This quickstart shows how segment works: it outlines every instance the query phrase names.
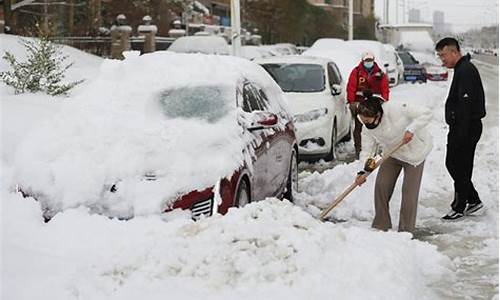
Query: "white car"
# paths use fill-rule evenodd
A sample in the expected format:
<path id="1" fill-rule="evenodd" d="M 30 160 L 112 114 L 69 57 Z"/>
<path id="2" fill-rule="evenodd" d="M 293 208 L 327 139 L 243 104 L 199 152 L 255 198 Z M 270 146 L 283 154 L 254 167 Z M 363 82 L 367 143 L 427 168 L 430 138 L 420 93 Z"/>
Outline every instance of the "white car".
<path id="1" fill-rule="evenodd" d="M 321 38 L 317 40 L 313 43 L 313 45 L 308 49 L 318 51 L 331 51 L 336 50 L 343 49 L 346 47 L 345 40 L 340 39 L 336 38 Z"/>
<path id="2" fill-rule="evenodd" d="M 285 93 L 288 105 L 294 116 L 294 123 L 296 130 L 297 141 L 299 145 L 299 160 L 315 160 L 323 158 L 327 160 L 335 160 L 335 146 L 341 141 L 350 139 L 350 126 L 352 118 L 347 103 L 343 79 L 336 64 L 332 61 L 325 58 L 298 56 L 283 56 L 254 60 L 267 70 Z"/>
<path id="3" fill-rule="evenodd" d="M 387 53 L 387 60 L 389 65 L 388 69 L 393 70 L 394 68 L 395 72 L 392 72 L 388 73 L 389 86 L 394 86 L 398 84 L 403 79 L 404 67 L 403 63 L 396 50 L 392 45 L 388 44 L 384 44 L 384 47 Z"/>
<path id="4" fill-rule="evenodd" d="M 230 54 L 228 45 L 227 41 L 223 38 L 219 36 L 215 36 L 211 35 L 207 36 L 203 35 L 197 35 L 195 36 L 185 36 L 177 38 L 169 47 L 167 50 L 168 51 L 180 53 L 200 53 L 207 54 L 228 55 Z"/>

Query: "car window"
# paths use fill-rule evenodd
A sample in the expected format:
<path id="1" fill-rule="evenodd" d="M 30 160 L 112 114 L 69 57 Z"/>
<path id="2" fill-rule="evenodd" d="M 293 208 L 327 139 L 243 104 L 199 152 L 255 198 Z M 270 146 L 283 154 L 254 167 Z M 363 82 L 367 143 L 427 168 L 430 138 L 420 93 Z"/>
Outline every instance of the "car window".
<path id="1" fill-rule="evenodd" d="M 244 85 L 243 90 L 243 110 L 246 112 L 251 112 L 257 110 L 266 110 L 266 105 L 264 104 L 260 94 L 256 88 L 252 85 L 252 84 L 248 83 Z"/>
<path id="2" fill-rule="evenodd" d="M 159 102 L 165 116 L 169 118 L 197 118 L 204 119 L 210 122 L 214 122 L 222 118 L 229 112 L 230 108 L 231 99 L 234 99 L 234 93 L 229 87 L 215 86 L 192 86 L 162 91 L 158 97 Z"/>
<path id="3" fill-rule="evenodd" d="M 269 73 L 278 84 L 284 92 L 319 92 L 325 90 L 325 80 L 324 69 L 321 65 L 313 64 L 277 64 L 263 64 L 264 69 Z"/>
<path id="4" fill-rule="evenodd" d="M 407 52 L 400 52 L 399 55 L 404 64 L 416 64 L 416 60 Z"/>
<path id="5" fill-rule="evenodd" d="M 334 84 L 340 85 L 341 83 L 341 76 L 339 71 L 336 65 L 332 63 L 329 63 L 328 66 L 328 74 L 330 86 Z"/>

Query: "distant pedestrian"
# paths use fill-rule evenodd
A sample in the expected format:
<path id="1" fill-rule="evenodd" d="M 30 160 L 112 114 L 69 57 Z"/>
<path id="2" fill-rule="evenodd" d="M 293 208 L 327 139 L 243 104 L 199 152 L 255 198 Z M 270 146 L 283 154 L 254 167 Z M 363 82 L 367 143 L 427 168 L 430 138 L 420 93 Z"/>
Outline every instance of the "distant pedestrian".
<path id="1" fill-rule="evenodd" d="M 471 58 L 469 54 L 462 56 L 459 44 L 456 39 L 448 37 L 442 39 L 437 43 L 435 48 L 444 66 L 448 68 L 454 68 L 454 75 L 445 105 L 445 119 L 449 127 L 447 142 L 446 165 L 449 173 L 453 179 L 455 192 L 450 212 L 441 218 L 445 221 L 458 220 L 481 209 L 483 205 L 471 180 L 472 178 L 475 150 L 482 132 L 482 124 L 481 120 L 486 114 L 484 92 L 480 76 L 476 67 L 470 62 Z"/>
<path id="2" fill-rule="evenodd" d="M 355 122 L 355 127 L 353 132 L 353 136 L 356 154 L 356 158 L 359 159 L 359 155 L 362 147 L 361 142 L 361 135 L 362 125 L 356 117 L 357 111 L 357 105 L 367 97 L 367 96 L 374 95 L 380 96 L 385 101 L 389 100 L 389 88 L 387 76 L 380 68 L 375 61 L 375 56 L 370 52 L 366 52 L 362 54 L 361 61 L 351 72 L 347 85 L 347 99 L 350 105 L 350 109 Z"/>
<path id="3" fill-rule="evenodd" d="M 366 128 L 364 132 L 364 144 L 360 159 L 366 160 L 364 170 L 359 173 L 355 181 L 359 186 L 365 182 L 364 171 L 372 172 L 376 162 L 373 158 L 375 145 L 380 145 L 383 151 L 390 151 L 403 140 L 404 144 L 380 165 L 375 184 L 374 198 L 375 206 L 375 216 L 371 227 L 385 231 L 392 228 L 389 206 L 390 199 L 392 195 L 401 170 L 405 171 L 402 186 L 402 196 L 398 230 L 413 233 L 415 229 L 419 193 L 425 160 L 432 148 L 432 138 L 426 127 L 431 120 L 432 114 L 430 110 L 421 104 L 394 102 L 384 102 L 380 97 L 369 97 L 368 99 L 360 103 L 358 117 Z"/>

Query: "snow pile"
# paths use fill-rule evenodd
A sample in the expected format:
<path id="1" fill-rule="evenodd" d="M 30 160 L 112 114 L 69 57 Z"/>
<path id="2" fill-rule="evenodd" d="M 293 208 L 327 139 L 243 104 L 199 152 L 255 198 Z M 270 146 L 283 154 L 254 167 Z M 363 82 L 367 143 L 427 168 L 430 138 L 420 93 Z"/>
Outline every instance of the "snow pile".
<path id="1" fill-rule="evenodd" d="M 68 46 L 62 46 L 62 54 L 69 57 L 64 63 L 68 63 L 75 62 L 66 72 L 66 78 L 68 82 L 73 81 L 77 81 L 83 79 L 90 79 L 96 74 L 98 67 L 103 60 L 102 58 L 89 54 Z M 7 51 L 14 54 L 18 61 L 24 61 L 26 58 L 26 52 L 19 37 L 14 35 L 0 34 L 0 55 L 2 56 Z M 0 63 L 0 71 L 5 71 L 10 68 L 9 64 L 1 58 Z M 28 40 L 31 38 L 23 38 Z"/>
<path id="2" fill-rule="evenodd" d="M 12 194 L 4 195 L 4 208 L 9 212 L 4 220 L 5 224 L 15 224 L 4 234 L 4 296 L 9 299 L 31 299 L 35 297 L 58 299 L 134 299 L 140 297 L 151 299 L 235 299 L 308 299 L 321 297 L 340 299 L 407 299 L 419 294 L 420 299 L 433 298 L 425 286 L 436 281 L 446 273 L 450 263 L 445 256 L 440 255 L 434 246 L 414 240 L 408 234 L 382 233 L 360 228 L 346 228 L 330 223 L 322 223 L 292 204 L 274 199 L 251 204 L 242 209 L 231 209 L 225 217 L 217 216 L 196 222 L 184 219 L 163 222 L 159 216 L 138 217 L 126 222 L 108 219 L 97 215 L 90 216 L 84 209 L 68 210 L 59 214 L 50 222 L 43 225 L 36 202 Z M 29 274 L 22 282 L 17 274 Z M 20 283 L 29 285 L 30 289 L 20 288 Z"/>

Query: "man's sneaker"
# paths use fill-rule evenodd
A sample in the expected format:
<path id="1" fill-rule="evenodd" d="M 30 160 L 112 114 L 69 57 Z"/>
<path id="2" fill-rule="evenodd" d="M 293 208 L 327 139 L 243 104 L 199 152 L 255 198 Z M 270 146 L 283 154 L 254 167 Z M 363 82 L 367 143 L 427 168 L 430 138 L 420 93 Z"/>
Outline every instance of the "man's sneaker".
<path id="1" fill-rule="evenodd" d="M 465 217 L 466 216 L 462 213 L 457 212 L 452 209 L 449 213 L 442 217 L 441 219 L 445 221 L 452 221 L 459 220 Z"/>
<path id="2" fill-rule="evenodd" d="M 479 203 L 468 204 L 464 212 L 465 215 L 469 215 L 479 210 L 484 206 L 482 202 L 477 202 Z"/>

